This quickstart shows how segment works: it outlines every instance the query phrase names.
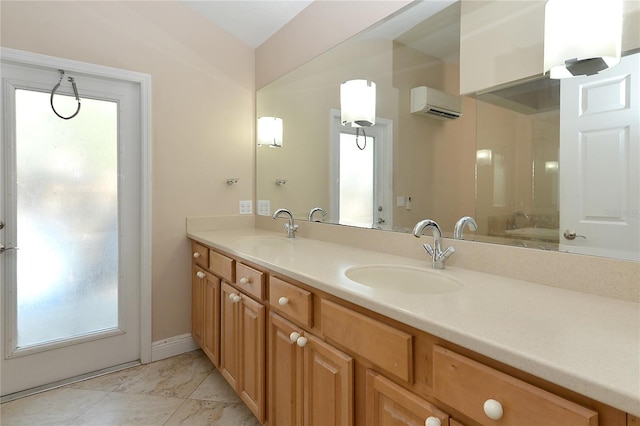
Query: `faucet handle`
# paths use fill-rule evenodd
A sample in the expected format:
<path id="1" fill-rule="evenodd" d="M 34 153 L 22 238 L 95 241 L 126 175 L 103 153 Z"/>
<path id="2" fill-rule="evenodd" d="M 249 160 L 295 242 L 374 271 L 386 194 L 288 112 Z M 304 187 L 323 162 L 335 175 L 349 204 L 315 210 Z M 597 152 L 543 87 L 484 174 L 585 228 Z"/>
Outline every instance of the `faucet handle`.
<path id="1" fill-rule="evenodd" d="M 426 250 L 429 255 L 433 257 L 434 255 L 434 251 L 432 247 L 427 243 L 426 242 L 423 246 L 425 250 Z"/>
<path id="2" fill-rule="evenodd" d="M 455 248 L 453 247 L 449 247 L 443 252 L 442 252 L 438 255 L 436 260 L 444 260 L 446 259 L 454 253 L 455 253 Z"/>

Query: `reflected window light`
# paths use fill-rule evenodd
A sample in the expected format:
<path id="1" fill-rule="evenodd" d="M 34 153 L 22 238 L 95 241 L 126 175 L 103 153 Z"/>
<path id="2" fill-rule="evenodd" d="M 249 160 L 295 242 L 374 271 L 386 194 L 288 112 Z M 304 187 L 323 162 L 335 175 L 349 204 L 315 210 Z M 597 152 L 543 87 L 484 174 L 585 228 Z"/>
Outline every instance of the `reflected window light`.
<path id="1" fill-rule="evenodd" d="M 477 150 L 476 155 L 476 164 L 479 166 L 491 166 L 492 164 L 492 150 L 490 149 L 480 149 L 482 150 Z"/>

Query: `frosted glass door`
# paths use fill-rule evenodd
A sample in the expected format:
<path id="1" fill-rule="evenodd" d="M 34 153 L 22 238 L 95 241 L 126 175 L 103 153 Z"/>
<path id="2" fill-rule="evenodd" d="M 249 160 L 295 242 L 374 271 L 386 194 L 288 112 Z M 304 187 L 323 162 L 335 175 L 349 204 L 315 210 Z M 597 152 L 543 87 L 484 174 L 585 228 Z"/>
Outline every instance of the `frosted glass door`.
<path id="1" fill-rule="evenodd" d="M 80 376 L 135 363 L 141 358 L 141 297 L 143 237 L 142 189 L 141 88 L 139 84 L 101 74 L 113 71 L 87 65 L 88 72 L 70 71 L 77 84 L 81 105 L 78 115 L 67 120 L 56 115 L 50 106 L 51 92 L 60 77 L 59 68 L 51 65 L 49 56 L 42 66 L 7 63 L 0 58 L 3 139 L 0 154 L 0 219 L 4 224 L 0 234 L 0 279 L 0 399 L 7 400 L 43 386 L 54 386 Z M 63 117 L 71 117 L 78 107 L 71 85 L 65 77 L 53 98 L 54 109 Z"/>
<path id="2" fill-rule="evenodd" d="M 17 253 L 17 349 L 118 328 L 118 251 L 117 142 L 118 126 L 116 102 L 83 98 L 81 112 L 71 120 L 62 120 L 53 114 L 49 102 L 49 93 L 16 89 L 16 162 L 17 244 L 20 249 Z M 56 110 L 73 112 L 76 108 L 75 97 L 55 95 Z"/>

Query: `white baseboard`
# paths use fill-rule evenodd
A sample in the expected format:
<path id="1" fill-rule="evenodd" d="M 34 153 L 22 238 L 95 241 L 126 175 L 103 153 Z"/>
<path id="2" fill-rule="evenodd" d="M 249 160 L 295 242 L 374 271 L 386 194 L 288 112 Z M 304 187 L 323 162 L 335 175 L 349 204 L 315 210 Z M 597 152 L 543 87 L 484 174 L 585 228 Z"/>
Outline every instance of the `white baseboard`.
<path id="1" fill-rule="evenodd" d="M 172 337 L 158 341 L 152 343 L 152 362 L 178 355 L 199 349 L 199 347 L 193 339 L 190 333 Z"/>

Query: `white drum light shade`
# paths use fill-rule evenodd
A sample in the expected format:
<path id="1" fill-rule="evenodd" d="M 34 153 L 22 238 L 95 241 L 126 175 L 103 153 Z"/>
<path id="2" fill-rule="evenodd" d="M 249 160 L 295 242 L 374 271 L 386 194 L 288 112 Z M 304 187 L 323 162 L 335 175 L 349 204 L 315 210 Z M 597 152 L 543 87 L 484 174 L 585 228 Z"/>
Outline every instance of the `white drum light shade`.
<path id="1" fill-rule="evenodd" d="M 375 125 L 376 97 L 376 86 L 374 82 L 369 81 L 362 79 L 348 80 L 340 85 L 341 122 L 344 126 L 359 127 L 369 127 Z"/>
<path id="2" fill-rule="evenodd" d="M 276 117 L 260 117 L 258 121 L 257 142 L 258 146 L 267 145 L 271 147 L 283 147 L 283 119 Z"/>
<path id="3" fill-rule="evenodd" d="M 556 79 L 584 75 L 595 74 L 604 69 L 617 65 L 620 61 L 621 51 L 622 19 L 622 0 L 548 0 L 545 9 L 544 51 L 544 72 L 550 71 L 550 77 Z"/>

